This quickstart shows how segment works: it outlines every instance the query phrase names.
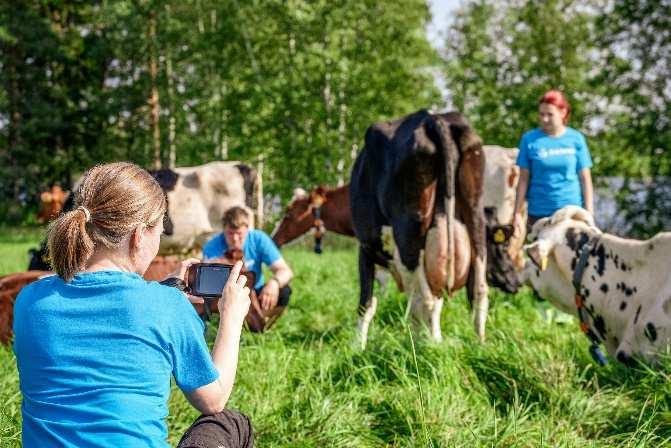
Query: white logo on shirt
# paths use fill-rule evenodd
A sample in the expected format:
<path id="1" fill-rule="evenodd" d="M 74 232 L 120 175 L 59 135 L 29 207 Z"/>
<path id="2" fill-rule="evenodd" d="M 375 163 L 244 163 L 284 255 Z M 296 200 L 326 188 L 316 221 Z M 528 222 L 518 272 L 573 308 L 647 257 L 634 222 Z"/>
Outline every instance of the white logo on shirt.
<path id="1" fill-rule="evenodd" d="M 540 148 L 538 151 L 538 158 L 544 158 L 558 156 L 571 155 L 575 155 L 575 148 L 571 147 L 567 147 L 563 148 Z"/>

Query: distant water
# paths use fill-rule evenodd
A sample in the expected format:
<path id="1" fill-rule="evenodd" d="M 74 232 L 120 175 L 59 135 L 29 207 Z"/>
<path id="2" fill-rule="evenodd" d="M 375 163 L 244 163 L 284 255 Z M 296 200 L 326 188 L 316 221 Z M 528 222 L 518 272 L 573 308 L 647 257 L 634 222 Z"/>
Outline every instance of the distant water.
<path id="1" fill-rule="evenodd" d="M 595 219 L 599 228 L 606 232 L 625 237 L 635 237 L 640 238 L 648 236 L 660 230 L 666 230 L 671 231 L 671 178 L 661 178 L 646 181 L 638 180 L 628 180 L 625 189 L 625 180 L 621 177 L 594 178 L 595 186 Z M 270 221 L 280 219 L 283 215 L 285 209 L 279 196 L 273 196 L 267 195 L 264 200 L 266 218 Z M 656 202 L 653 204 L 647 203 L 654 198 Z"/>

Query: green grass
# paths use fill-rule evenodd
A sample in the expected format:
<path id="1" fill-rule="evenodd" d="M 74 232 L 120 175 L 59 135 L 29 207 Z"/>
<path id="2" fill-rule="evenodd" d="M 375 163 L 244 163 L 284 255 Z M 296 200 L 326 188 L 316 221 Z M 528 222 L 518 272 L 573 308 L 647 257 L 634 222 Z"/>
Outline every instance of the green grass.
<path id="1" fill-rule="evenodd" d="M 0 226 L 0 274 L 4 274 L 12 272 L 23 271 L 27 269 L 29 261 L 29 256 L 28 249 L 37 248 L 46 228 L 40 227 L 26 227 L 20 228 Z"/>
<path id="2" fill-rule="evenodd" d="M 380 297 L 377 315 L 371 326 L 368 349 L 362 352 L 354 346 L 358 289 L 355 252 L 351 249 L 329 249 L 321 256 L 310 253 L 303 243 L 287 249 L 285 255 L 297 275 L 291 286 L 295 290 L 288 312 L 271 332 L 265 335 L 243 334 L 236 386 L 229 406 L 243 411 L 252 418 L 259 447 L 456 447 L 530 447 L 545 446 L 644 447 L 671 446 L 671 362 L 665 361 L 655 371 L 646 368 L 628 369 L 614 363 L 600 369 L 587 354 L 588 343 L 575 324 L 547 324 L 536 310 L 537 304 L 528 291 L 510 297 L 492 289 L 487 343 L 478 343 L 470 322 L 470 313 L 463 294 L 456 295 L 443 309 L 442 327 L 445 341 L 437 345 L 411 335 L 403 318 L 406 300 L 392 287 Z M 0 447 L 20 446 L 20 398 L 13 354 L 7 347 L 0 349 L 0 401 L 7 404 L 0 408 Z M 24 269 L 24 248 L 39 237 L 34 233 L 25 237 L 18 232 L 0 237 L 0 259 L 3 273 Z M 176 389 L 170 400 L 170 442 L 174 445 L 197 414 Z"/>

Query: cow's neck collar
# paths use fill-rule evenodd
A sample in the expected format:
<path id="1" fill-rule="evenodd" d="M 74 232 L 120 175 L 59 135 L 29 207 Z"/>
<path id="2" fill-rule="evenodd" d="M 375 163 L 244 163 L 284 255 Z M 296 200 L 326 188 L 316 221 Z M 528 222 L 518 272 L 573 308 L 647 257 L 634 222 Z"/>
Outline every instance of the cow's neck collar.
<path id="1" fill-rule="evenodd" d="M 586 315 L 594 322 L 594 315 L 585 305 L 585 299 L 581 292 L 582 277 L 588 264 L 589 255 L 598 242 L 601 235 L 598 234 L 591 237 L 589 241 L 580 248 L 579 258 L 573 273 L 572 283 L 574 288 L 575 296 L 575 303 L 580 324 L 581 331 L 586 335 L 591 342 L 590 351 L 591 356 L 599 365 L 603 365 L 607 364 L 607 360 L 601 350 L 600 345 L 605 338 L 597 328 L 592 328 Z"/>
<path id="2" fill-rule="evenodd" d="M 321 208 L 322 204 L 321 203 L 313 206 L 312 208 L 312 212 L 314 219 L 313 225 L 315 241 L 314 252 L 318 254 L 322 254 L 322 248 L 321 246 L 322 238 L 326 231 L 322 217 L 321 211 L 322 212 Z"/>

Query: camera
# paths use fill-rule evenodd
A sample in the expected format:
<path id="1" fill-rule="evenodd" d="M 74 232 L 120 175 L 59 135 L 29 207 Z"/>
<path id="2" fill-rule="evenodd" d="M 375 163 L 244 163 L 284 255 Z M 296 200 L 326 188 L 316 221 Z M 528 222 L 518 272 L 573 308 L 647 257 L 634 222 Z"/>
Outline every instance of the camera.
<path id="1" fill-rule="evenodd" d="M 187 271 L 187 276 L 186 280 L 190 294 L 202 297 L 206 299 L 218 299 L 221 295 L 232 269 L 232 265 L 217 263 L 197 263 L 190 266 Z"/>

